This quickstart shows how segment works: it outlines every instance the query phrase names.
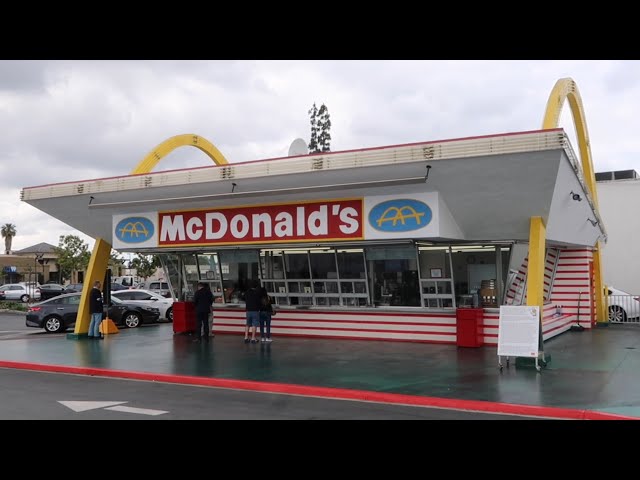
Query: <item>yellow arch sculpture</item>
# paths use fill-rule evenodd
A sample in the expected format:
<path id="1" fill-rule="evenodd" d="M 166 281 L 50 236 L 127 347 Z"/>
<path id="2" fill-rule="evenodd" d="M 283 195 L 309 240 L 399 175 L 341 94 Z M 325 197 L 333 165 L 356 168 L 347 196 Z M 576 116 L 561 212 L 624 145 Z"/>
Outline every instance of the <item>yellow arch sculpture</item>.
<path id="1" fill-rule="evenodd" d="M 209 156 L 216 165 L 225 165 L 229 163 L 222 153 L 210 142 L 204 138 L 194 134 L 184 134 L 171 137 L 158 145 L 151 152 L 145 156 L 131 172 L 131 174 L 142 174 L 151 172 L 161 159 L 175 149 L 182 146 L 193 146 L 199 149 Z M 101 238 L 96 238 L 96 240 L 85 278 L 85 284 L 81 297 L 78 317 L 73 334 L 68 334 L 68 338 L 78 338 L 87 336 L 90 316 L 89 311 L 89 291 L 95 280 L 103 280 L 112 246 Z M 117 328 L 115 332 L 107 330 L 102 333 L 117 333 Z"/>
<path id="2" fill-rule="evenodd" d="M 577 136 L 580 156 L 584 177 L 596 210 L 599 211 L 595 174 L 593 167 L 588 131 L 582 102 L 577 85 L 572 78 L 563 78 L 558 80 L 550 94 L 547 104 L 542 129 L 556 129 L 559 125 L 560 116 L 565 99 L 568 99 Z M 596 296 L 596 318 L 598 323 L 607 323 L 608 319 L 605 300 L 600 249 L 600 241 L 597 240 L 593 254 L 594 264 L 594 277 Z"/>
<path id="3" fill-rule="evenodd" d="M 220 165 L 225 165 L 229 163 L 221 152 L 210 142 L 203 137 L 193 134 L 184 134 L 171 137 L 158 145 L 148 154 L 147 154 L 131 172 L 131 174 L 142 174 L 151 172 L 161 159 L 177 148 L 183 146 L 192 146 L 198 148 L 210 157 L 215 164 Z"/>

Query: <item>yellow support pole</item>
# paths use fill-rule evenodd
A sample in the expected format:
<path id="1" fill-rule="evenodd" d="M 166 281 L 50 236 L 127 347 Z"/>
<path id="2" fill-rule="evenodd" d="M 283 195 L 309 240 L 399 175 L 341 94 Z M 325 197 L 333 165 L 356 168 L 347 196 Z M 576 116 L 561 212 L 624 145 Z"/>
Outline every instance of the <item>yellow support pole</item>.
<path id="1" fill-rule="evenodd" d="M 100 238 L 96 238 L 86 275 L 84 279 L 80 303 L 73 334 L 68 334 L 67 338 L 78 338 L 87 336 L 90 320 L 90 316 L 89 293 L 95 281 L 104 282 L 106 270 L 110 256 L 112 246 L 104 240 Z"/>
<path id="2" fill-rule="evenodd" d="M 605 293 L 607 288 L 603 281 L 602 271 L 601 254 L 599 240 L 593 253 L 594 283 L 594 287 L 596 299 L 596 318 L 597 326 L 603 326 L 608 325 L 609 321 L 608 314 L 608 297 Z"/>
<path id="3" fill-rule="evenodd" d="M 542 318 L 542 314 L 544 302 L 544 282 L 545 260 L 545 250 L 546 228 L 541 217 L 530 217 L 530 224 L 529 246 L 528 261 L 527 286 L 527 305 L 532 306 L 539 306 L 540 318 Z"/>
<path id="4" fill-rule="evenodd" d="M 530 217 L 529 249 L 528 258 L 527 289 L 527 306 L 539 306 L 539 328 L 538 359 L 545 362 L 543 347 L 543 336 L 542 325 L 544 301 L 544 288 L 545 254 L 546 228 L 541 217 Z"/>

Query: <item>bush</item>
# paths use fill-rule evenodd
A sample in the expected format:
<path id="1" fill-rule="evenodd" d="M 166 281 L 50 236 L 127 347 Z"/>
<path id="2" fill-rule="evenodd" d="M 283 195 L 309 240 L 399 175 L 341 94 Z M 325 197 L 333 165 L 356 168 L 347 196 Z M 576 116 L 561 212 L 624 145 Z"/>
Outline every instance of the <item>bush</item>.
<path id="1" fill-rule="evenodd" d="M 26 312 L 28 308 L 28 305 L 20 302 L 6 301 L 0 301 L 0 310 L 8 310 L 21 311 Z"/>

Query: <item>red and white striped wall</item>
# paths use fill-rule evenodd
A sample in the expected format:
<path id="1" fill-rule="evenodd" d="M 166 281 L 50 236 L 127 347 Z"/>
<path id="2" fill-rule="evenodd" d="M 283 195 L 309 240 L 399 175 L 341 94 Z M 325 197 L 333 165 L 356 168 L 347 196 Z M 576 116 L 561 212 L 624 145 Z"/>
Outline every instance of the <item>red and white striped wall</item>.
<path id="1" fill-rule="evenodd" d="M 447 313 L 361 312 L 345 312 L 326 310 L 319 311 L 299 310 L 278 310 L 277 315 L 273 317 L 271 331 L 274 336 L 286 336 L 403 341 L 456 344 L 456 321 L 455 312 Z M 245 311 L 237 308 L 215 308 L 213 332 L 244 334 L 245 322 Z"/>
<path id="2" fill-rule="evenodd" d="M 594 310 L 594 299 L 591 273 L 593 260 L 592 251 L 584 249 L 568 249 L 560 251 L 556 273 L 549 301 L 552 305 L 560 305 L 563 314 L 571 314 L 576 316 L 576 323 L 585 328 L 591 328 L 595 320 Z"/>

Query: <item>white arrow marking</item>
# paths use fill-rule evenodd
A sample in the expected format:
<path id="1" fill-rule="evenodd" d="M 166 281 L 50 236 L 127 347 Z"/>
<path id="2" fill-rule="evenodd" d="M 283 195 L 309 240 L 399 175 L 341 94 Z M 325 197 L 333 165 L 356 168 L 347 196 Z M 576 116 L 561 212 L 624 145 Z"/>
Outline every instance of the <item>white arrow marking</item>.
<path id="1" fill-rule="evenodd" d="M 63 405 L 75 411 L 76 412 L 80 412 L 95 409 L 109 407 L 116 405 L 122 404 L 128 402 L 116 402 L 94 401 L 58 401 Z"/>
<path id="2" fill-rule="evenodd" d="M 159 415 L 169 413 L 168 411 L 163 411 L 150 409 L 146 409 L 130 407 L 119 405 L 121 406 L 117 406 L 106 408 L 107 410 L 118 411 L 122 412 L 139 414 L 150 415 Z"/>

